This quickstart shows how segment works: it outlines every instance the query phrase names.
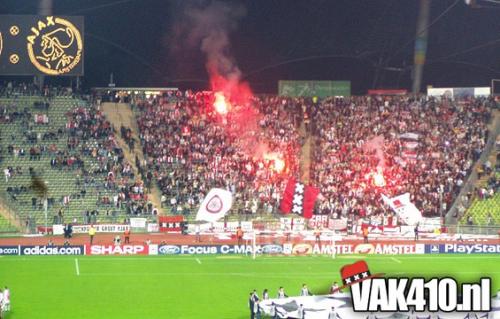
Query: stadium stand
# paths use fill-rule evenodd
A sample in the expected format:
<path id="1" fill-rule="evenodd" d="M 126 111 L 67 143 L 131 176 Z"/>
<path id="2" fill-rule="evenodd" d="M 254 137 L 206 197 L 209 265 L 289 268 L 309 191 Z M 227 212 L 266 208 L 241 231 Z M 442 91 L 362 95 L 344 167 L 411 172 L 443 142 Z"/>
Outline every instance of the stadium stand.
<path id="1" fill-rule="evenodd" d="M 485 161 L 477 164 L 476 169 L 477 179 L 474 184 L 474 189 L 466 194 L 461 202 L 460 211 L 460 215 L 464 215 L 461 219 L 460 223 L 466 225 L 474 225 L 491 226 L 500 224 L 500 134 L 495 137 L 495 143 L 486 157 Z M 497 126 L 500 126 L 500 114 L 497 110 L 496 117 L 498 122 Z M 467 210 L 464 208 L 470 205 Z"/>
<path id="2" fill-rule="evenodd" d="M 259 114 L 252 114 L 249 119 L 238 119 L 228 118 L 225 123 L 215 119 L 218 115 L 206 107 L 207 103 L 206 96 L 202 93 L 196 93 L 162 98 L 136 99 L 136 105 L 141 142 L 149 170 L 153 172 L 162 191 L 164 206 L 173 214 L 183 214 L 188 217 L 204 196 L 213 187 L 227 188 L 235 194 L 236 208 L 232 211 L 240 216 L 251 216 L 276 213 L 282 192 L 288 175 L 297 175 L 300 146 L 298 130 L 300 123 L 300 103 L 283 103 L 284 99 L 273 97 L 256 98 L 253 102 L 258 106 Z M 273 167 L 276 163 L 275 159 L 265 157 L 278 152 L 285 163 L 284 169 Z M 231 130 L 222 128 L 233 122 Z M 250 141 L 260 141 L 255 145 L 250 145 Z M 251 118 L 255 119 L 255 126 L 247 121 L 253 122 Z M 251 149 L 251 154 L 244 149 Z"/>
<path id="3" fill-rule="evenodd" d="M 50 224 L 65 222 L 78 223 L 121 222 L 128 217 L 138 215 L 152 218 L 159 212 L 155 207 L 161 206 L 167 214 L 182 215 L 190 219 L 206 193 L 213 187 L 227 188 L 235 194 L 235 205 L 229 218 L 268 218 L 277 215 L 281 195 L 289 175 L 320 187 L 322 195 L 315 213 L 336 216 L 369 216 L 382 219 L 392 213 L 378 199 L 380 194 L 391 196 L 409 192 L 414 203 L 427 216 L 442 216 L 452 205 L 482 152 L 489 134 L 488 125 L 495 104 L 489 99 L 438 100 L 421 96 L 331 98 L 320 100 L 267 96 L 255 97 L 252 101 L 258 111 L 242 121 L 236 118 L 223 119 L 208 106 L 211 94 L 175 91 L 161 96 L 136 95 L 121 97 L 120 112 L 116 112 L 117 103 L 105 103 L 106 97 L 78 97 L 63 89 L 47 89 L 40 93 L 30 86 L 0 89 L 2 178 L 0 184 L 0 194 L 9 208 L 14 205 L 22 225 L 44 224 L 47 209 Z M 498 141 L 478 183 L 482 183 L 463 222 L 470 216 L 480 224 L 500 222 L 498 187 Z M 39 179 L 47 187 L 47 195 L 40 195 L 33 183 Z M 277 159 L 284 160 L 284 167 L 278 167 Z M 256 146 L 247 144 L 257 140 Z M 256 125 L 245 123 L 255 120 Z"/>
<path id="4" fill-rule="evenodd" d="M 17 228 L 15 224 L 14 224 L 9 220 L 8 220 L 1 215 L 0 216 L 0 233 L 5 233 L 16 232 L 18 228 Z"/>
<path id="5" fill-rule="evenodd" d="M 22 220 L 33 220 L 37 224 L 44 224 L 46 208 L 49 214 L 49 223 L 58 222 L 86 223 L 107 221 L 120 222 L 129 215 L 144 215 L 152 213 L 152 206 L 147 201 L 147 196 L 141 183 L 137 182 L 128 162 L 124 161 L 122 151 L 115 143 L 113 129 L 96 106 L 83 99 L 56 91 L 47 96 L 29 94 L 23 89 L 18 91 L 14 90 L 4 90 L 0 102 L 2 109 L 2 159 L 1 168 L 4 176 L 0 185 L 3 198 L 16 206 L 17 212 Z M 46 184 L 47 196 L 37 193 L 32 183 L 37 179 Z"/>
<path id="6" fill-rule="evenodd" d="M 431 98 L 421 97 L 417 99 L 406 97 L 358 97 L 350 99 L 332 99 L 321 104 L 314 118 L 315 132 L 317 136 L 314 172 L 314 181 L 321 187 L 323 195 L 327 198 L 320 206 L 321 211 L 338 215 L 370 216 L 381 217 L 391 213 L 380 203 L 380 194 L 391 196 L 409 192 L 412 200 L 425 216 L 431 217 L 443 215 L 452 204 L 471 171 L 474 162 L 478 160 L 488 137 L 488 131 L 486 125 L 490 118 L 490 107 L 491 101 L 483 99 L 468 99 L 454 102 L 446 99 L 439 101 Z M 375 175 L 382 175 L 377 182 Z"/>

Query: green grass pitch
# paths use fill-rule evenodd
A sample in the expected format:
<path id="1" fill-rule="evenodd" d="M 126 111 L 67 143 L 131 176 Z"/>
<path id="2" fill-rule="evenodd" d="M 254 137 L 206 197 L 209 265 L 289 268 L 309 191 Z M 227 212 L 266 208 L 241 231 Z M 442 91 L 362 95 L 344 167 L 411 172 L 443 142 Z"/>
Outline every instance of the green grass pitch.
<path id="1" fill-rule="evenodd" d="M 307 283 L 314 294 L 326 293 L 331 283 L 340 280 L 340 267 L 360 259 L 366 260 L 372 272 L 383 272 L 388 276 L 421 276 L 430 277 L 443 275 L 455 277 L 458 281 L 476 281 L 484 275 L 493 278 L 493 293 L 500 289 L 500 255 L 429 255 L 420 256 L 339 256 L 335 259 L 328 257 L 259 257 L 255 260 L 245 256 L 122 256 L 30 256 L 0 257 L 0 286 L 10 286 L 12 298 L 12 311 L 6 315 L 6 319 L 38 319 L 141 318 L 153 319 L 176 318 L 249 318 L 247 303 L 248 293 L 255 288 L 261 295 L 263 288 L 268 288 L 273 298 L 279 286 L 284 286 L 288 295 L 298 295 L 302 283 Z"/>

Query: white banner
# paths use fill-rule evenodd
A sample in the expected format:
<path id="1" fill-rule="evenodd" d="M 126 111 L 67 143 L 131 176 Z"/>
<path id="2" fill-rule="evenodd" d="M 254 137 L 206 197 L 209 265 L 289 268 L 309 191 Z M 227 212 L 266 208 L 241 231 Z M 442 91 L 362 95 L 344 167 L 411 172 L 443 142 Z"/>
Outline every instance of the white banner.
<path id="1" fill-rule="evenodd" d="M 146 224 L 147 220 L 146 218 L 130 218 L 130 226 L 133 228 L 146 228 Z"/>
<path id="2" fill-rule="evenodd" d="M 414 149 L 418 147 L 419 145 L 420 144 L 416 141 L 408 141 L 403 143 L 404 147 L 408 149 Z"/>
<path id="3" fill-rule="evenodd" d="M 54 224 L 53 227 L 53 235 L 60 235 L 64 234 L 64 225 Z"/>
<path id="4" fill-rule="evenodd" d="M 97 224 L 93 226 L 95 228 L 97 233 L 118 233 L 123 232 L 126 230 L 130 229 L 130 225 L 116 224 Z M 73 225 L 73 233 L 77 234 L 80 233 L 88 233 L 90 228 L 90 225 Z"/>
<path id="5" fill-rule="evenodd" d="M 337 219 L 330 218 L 328 222 L 328 228 L 331 230 L 346 230 L 347 228 L 347 218 L 343 218 Z"/>
<path id="6" fill-rule="evenodd" d="M 232 203 L 232 194 L 228 191 L 223 189 L 215 188 L 210 190 L 200 206 L 196 218 L 197 221 L 201 221 L 214 222 L 225 216 L 226 213 L 231 209 Z"/>
<path id="7" fill-rule="evenodd" d="M 353 307 L 351 294 L 343 292 L 339 292 L 332 295 L 322 295 L 310 296 L 290 297 L 282 299 L 274 299 L 262 300 L 259 305 L 262 312 L 266 315 L 276 318 L 296 318 L 319 319 L 327 319 L 331 318 L 350 319 L 391 318 L 402 318 L 409 319 L 418 318 L 462 319 L 485 318 L 500 318 L 500 297 L 493 297 L 491 300 L 491 310 L 489 313 L 477 312 L 460 312 L 456 311 L 446 312 L 423 312 L 419 313 L 403 312 L 379 312 L 373 313 L 354 311 Z M 306 315 L 299 314 L 301 304 L 303 311 Z M 335 309 L 335 314 L 329 313 L 333 306 Z"/>
<path id="8" fill-rule="evenodd" d="M 290 230 L 297 231 L 301 231 L 305 229 L 305 223 L 304 219 L 299 217 L 295 218 L 290 218 L 286 217 L 288 218 L 280 218 L 280 226 L 281 230 L 292 231 Z"/>
<path id="9" fill-rule="evenodd" d="M 156 223 L 148 223 L 147 226 L 147 232 L 150 233 L 154 233 L 159 232 L 159 225 Z"/>
<path id="10" fill-rule="evenodd" d="M 311 219 L 309 219 L 308 224 L 309 228 L 314 228 L 312 229 L 321 228 L 327 228 L 329 223 L 329 216 L 327 215 L 313 215 Z"/>
<path id="11" fill-rule="evenodd" d="M 420 222 L 421 222 L 422 218 L 422 214 L 418 209 L 410 200 L 410 193 L 406 193 L 395 197 L 389 198 L 382 194 L 382 198 L 385 203 L 394 210 L 402 221 L 408 225 L 415 225 Z"/>
<path id="12" fill-rule="evenodd" d="M 419 139 L 419 134 L 410 132 L 406 132 L 408 133 L 400 134 L 400 138 L 406 139 L 417 140 Z"/>
<path id="13" fill-rule="evenodd" d="M 149 255 L 158 255 L 158 245 L 156 244 L 150 244 L 149 247 Z"/>
<path id="14" fill-rule="evenodd" d="M 253 230 L 253 223 L 248 221 L 238 222 L 234 221 L 225 223 L 223 222 L 205 223 L 199 225 L 200 232 L 205 233 L 211 232 L 216 233 L 232 232 L 236 232 L 237 228 L 240 227 L 245 232 L 249 232 Z M 190 233 L 194 233 L 196 228 L 196 224 L 188 224 L 188 230 Z"/>

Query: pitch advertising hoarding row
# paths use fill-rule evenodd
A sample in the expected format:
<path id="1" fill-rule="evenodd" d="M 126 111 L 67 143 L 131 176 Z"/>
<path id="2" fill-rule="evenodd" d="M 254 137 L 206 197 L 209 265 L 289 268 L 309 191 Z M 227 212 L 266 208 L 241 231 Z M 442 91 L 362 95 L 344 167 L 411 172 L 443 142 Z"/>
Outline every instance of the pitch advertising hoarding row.
<path id="1" fill-rule="evenodd" d="M 77 246 L 58 246 L 36 245 L 31 245 L 29 246 L 0 246 L 0 255 L 56 255 L 85 255 L 85 248 L 83 245 Z"/>
<path id="2" fill-rule="evenodd" d="M 0 246 L 0 256 L 19 255 L 204 255 L 253 254 L 255 248 L 257 254 L 310 255 L 330 255 L 334 254 L 349 255 L 359 254 L 363 255 L 376 254 L 380 255 L 437 254 L 500 254 L 500 244 L 428 244 L 410 243 L 402 241 L 398 243 L 364 243 L 356 244 L 339 242 L 334 245 L 328 244 L 310 244 L 306 243 L 294 244 L 265 244 L 253 246 L 249 245 L 146 245 L 101 245 L 53 246 L 42 245 L 16 246 Z"/>

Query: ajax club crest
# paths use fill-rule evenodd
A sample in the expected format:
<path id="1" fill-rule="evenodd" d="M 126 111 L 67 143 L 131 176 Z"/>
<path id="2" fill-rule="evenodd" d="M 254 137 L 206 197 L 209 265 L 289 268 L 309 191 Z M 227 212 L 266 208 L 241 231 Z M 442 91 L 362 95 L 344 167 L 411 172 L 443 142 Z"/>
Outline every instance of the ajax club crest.
<path id="1" fill-rule="evenodd" d="M 37 22 L 37 24 L 31 27 L 30 33 L 27 37 L 27 49 L 30 60 L 35 67 L 41 72 L 50 75 L 63 75 L 68 73 L 80 63 L 82 59 L 83 43 L 80 32 L 70 21 L 57 17 L 49 16 L 44 19 Z"/>
<path id="2" fill-rule="evenodd" d="M 209 201 L 206 206 L 206 210 L 210 213 L 214 214 L 218 214 L 222 209 L 223 207 L 223 203 L 221 199 L 218 195 L 214 195 Z"/>

